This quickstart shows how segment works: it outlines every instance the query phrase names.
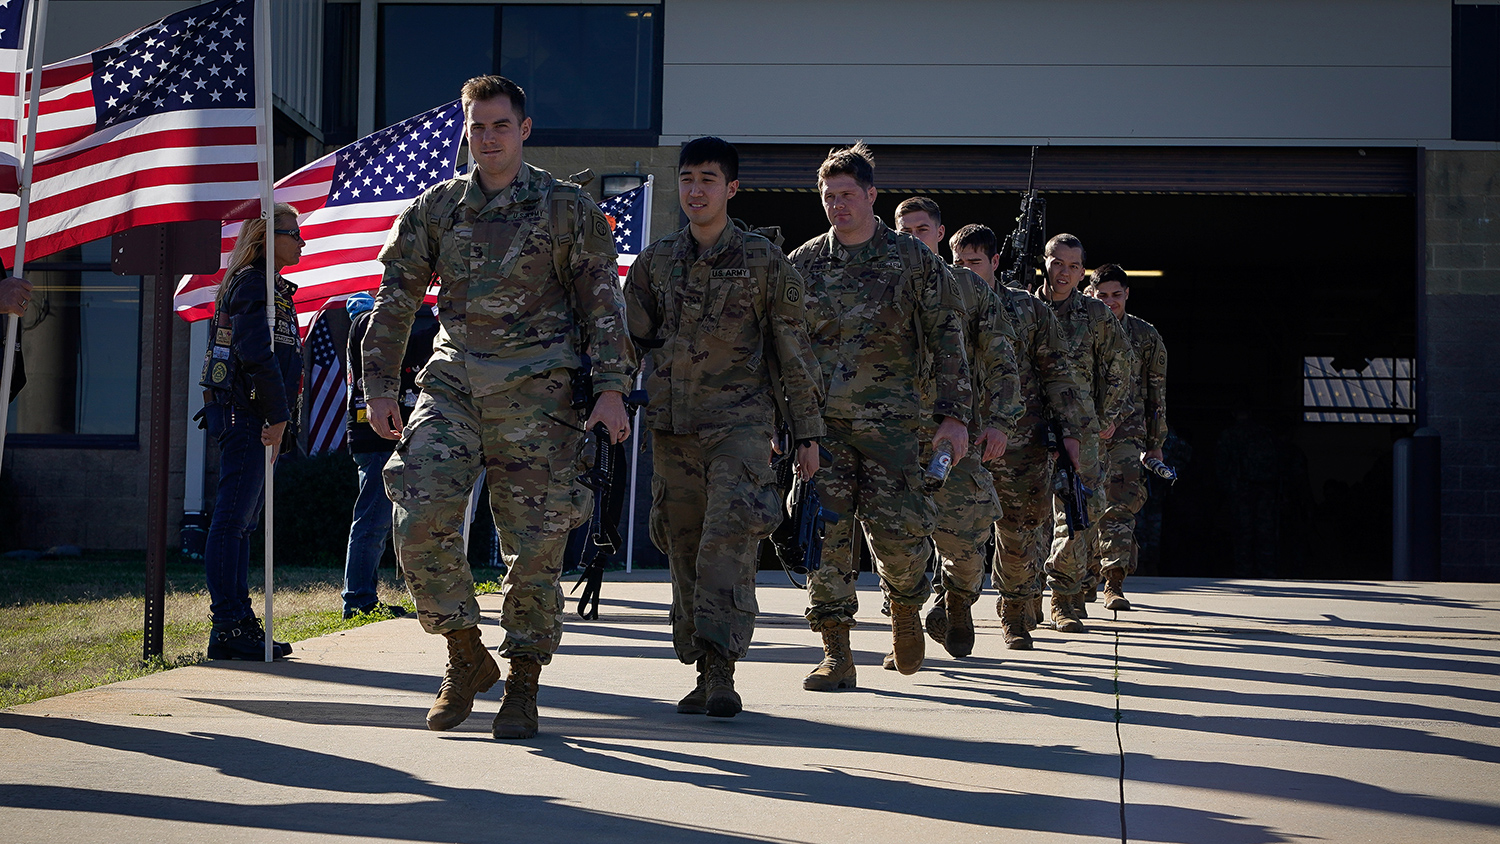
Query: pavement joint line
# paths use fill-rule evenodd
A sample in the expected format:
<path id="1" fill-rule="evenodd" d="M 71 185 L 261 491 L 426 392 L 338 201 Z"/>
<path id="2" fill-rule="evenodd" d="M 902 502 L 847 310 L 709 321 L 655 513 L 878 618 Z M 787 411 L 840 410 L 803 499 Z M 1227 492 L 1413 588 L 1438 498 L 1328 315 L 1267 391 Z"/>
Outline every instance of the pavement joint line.
<path id="1" fill-rule="evenodd" d="M 1113 654 L 1113 685 L 1115 709 L 1114 714 L 1114 728 L 1119 758 L 1119 812 L 1121 844 L 1127 844 L 1126 806 L 1125 791 L 1125 758 L 1121 733 L 1121 723 L 1123 719 L 1121 690 L 1120 685 L 1120 631 L 1117 627 L 1114 631 Z M 1117 619 L 1119 611 L 1114 611 Z"/>

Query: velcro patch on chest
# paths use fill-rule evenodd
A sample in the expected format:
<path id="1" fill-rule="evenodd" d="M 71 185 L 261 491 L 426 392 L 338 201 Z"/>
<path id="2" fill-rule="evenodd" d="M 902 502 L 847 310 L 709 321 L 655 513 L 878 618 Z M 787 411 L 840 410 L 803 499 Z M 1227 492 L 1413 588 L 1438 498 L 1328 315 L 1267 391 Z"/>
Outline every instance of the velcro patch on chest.
<path id="1" fill-rule="evenodd" d="M 710 272 L 710 279 L 733 278 L 750 278 L 750 271 L 746 268 L 725 268 L 721 269 L 712 269 Z"/>

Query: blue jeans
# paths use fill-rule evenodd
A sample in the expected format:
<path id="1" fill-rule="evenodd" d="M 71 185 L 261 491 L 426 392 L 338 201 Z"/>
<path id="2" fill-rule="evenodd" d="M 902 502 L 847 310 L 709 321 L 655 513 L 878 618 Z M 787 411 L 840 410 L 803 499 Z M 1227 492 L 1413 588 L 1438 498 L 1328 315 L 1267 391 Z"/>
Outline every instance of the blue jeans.
<path id="1" fill-rule="evenodd" d="M 393 518 L 393 506 L 386 494 L 381 471 L 391 454 L 381 452 L 352 454 L 358 469 L 358 495 L 354 507 L 347 548 L 343 598 L 344 610 L 359 610 L 377 602 L 378 567 L 391 533 Z"/>
<path id="2" fill-rule="evenodd" d="M 218 486 L 204 553 L 207 586 L 210 594 L 212 619 L 215 623 L 240 621 L 254 614 L 248 590 L 249 538 L 256 528 L 262 507 L 265 470 L 265 448 L 259 439 L 265 421 L 246 409 L 227 405 L 209 404 L 205 409 L 206 431 L 218 441 L 220 449 L 220 468 Z"/>

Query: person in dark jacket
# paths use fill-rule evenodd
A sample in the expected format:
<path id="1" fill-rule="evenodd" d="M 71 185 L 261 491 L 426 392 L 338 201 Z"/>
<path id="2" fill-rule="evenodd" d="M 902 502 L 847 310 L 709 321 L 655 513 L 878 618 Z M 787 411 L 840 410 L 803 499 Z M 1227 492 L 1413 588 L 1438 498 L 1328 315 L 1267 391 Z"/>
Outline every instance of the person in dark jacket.
<path id="1" fill-rule="evenodd" d="M 265 447 L 277 447 L 282 453 L 296 438 L 287 434 L 287 425 L 295 416 L 302 375 L 300 335 L 292 298 L 297 288 L 278 274 L 283 268 L 299 263 L 303 244 L 294 207 L 278 202 L 274 215 L 274 268 L 277 273 L 274 333 L 267 322 L 265 265 L 265 220 L 249 220 L 242 227 L 218 293 L 201 383 L 205 388 L 204 426 L 220 446 L 220 468 L 217 492 L 204 554 L 213 625 L 207 653 L 209 659 L 263 659 L 265 636 L 260 620 L 255 616 L 248 593 L 249 539 L 257 524 L 265 481 Z M 291 645 L 275 642 L 275 657 L 290 655 Z"/>
<path id="2" fill-rule="evenodd" d="M 351 321 L 347 350 L 349 386 L 347 445 L 358 470 L 358 494 L 353 511 L 347 547 L 342 616 L 346 619 L 369 612 L 400 618 L 408 614 L 404 606 L 379 603 L 377 590 L 379 564 L 391 534 L 393 506 L 385 491 L 381 471 L 395 448 L 395 442 L 381 437 L 369 426 L 367 405 L 362 376 L 363 364 L 361 345 L 369 328 L 374 301 L 372 294 L 363 292 L 352 294 L 345 302 Z M 428 307 L 418 311 L 402 364 L 399 406 L 403 424 L 409 417 L 417 399 L 416 376 L 431 355 L 439 323 Z"/>

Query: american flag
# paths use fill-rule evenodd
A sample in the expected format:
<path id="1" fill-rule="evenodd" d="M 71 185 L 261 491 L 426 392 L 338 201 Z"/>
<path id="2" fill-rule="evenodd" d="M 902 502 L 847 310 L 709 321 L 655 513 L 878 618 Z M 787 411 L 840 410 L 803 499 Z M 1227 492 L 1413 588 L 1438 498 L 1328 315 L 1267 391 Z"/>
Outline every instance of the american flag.
<path id="1" fill-rule="evenodd" d="M 599 206 L 608 219 L 611 226 L 618 255 L 618 266 L 622 281 L 632 263 L 650 242 L 649 236 L 650 220 L 650 197 L 655 179 L 649 178 L 642 185 L 601 202 Z"/>
<path id="2" fill-rule="evenodd" d="M 332 301 L 334 305 L 354 292 L 375 290 L 384 271 L 376 257 L 397 217 L 425 188 L 458 175 L 457 157 L 465 121 L 459 101 L 453 101 L 365 137 L 310 164 L 280 181 L 275 189 L 275 199 L 298 207 L 300 229 L 305 242 L 300 264 L 284 269 L 283 276 L 299 286 L 296 303 L 301 329 L 305 335 L 315 316 Z M 211 276 L 186 276 L 178 287 L 174 309 L 189 322 L 211 317 L 215 295 L 223 270 Z M 237 221 L 222 227 L 221 269 L 226 263 L 241 226 Z"/>
<path id="3" fill-rule="evenodd" d="M 27 19 L 25 12 L 28 5 L 27 0 L 0 0 L 0 192 L 14 193 L 19 190 L 20 146 L 20 123 L 25 93 L 22 88 L 26 67 Z"/>
<path id="4" fill-rule="evenodd" d="M 140 225 L 258 214 L 258 122 L 252 30 L 254 0 L 216 0 L 170 16 L 86 55 L 44 67 L 28 231 L 28 257 L 42 257 Z M 0 205 L 0 258 L 13 265 L 18 199 L 9 196 Z"/>
<path id="5" fill-rule="evenodd" d="M 337 450 L 344 442 L 347 422 L 346 417 L 347 387 L 343 374 L 344 366 L 333 342 L 327 319 L 319 317 L 309 335 L 311 369 L 307 387 L 306 398 L 309 409 L 307 442 L 309 456 Z"/>

